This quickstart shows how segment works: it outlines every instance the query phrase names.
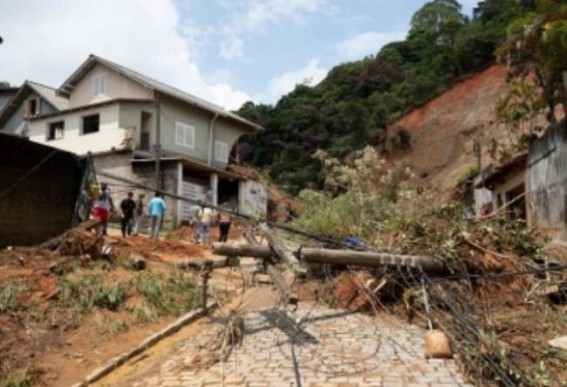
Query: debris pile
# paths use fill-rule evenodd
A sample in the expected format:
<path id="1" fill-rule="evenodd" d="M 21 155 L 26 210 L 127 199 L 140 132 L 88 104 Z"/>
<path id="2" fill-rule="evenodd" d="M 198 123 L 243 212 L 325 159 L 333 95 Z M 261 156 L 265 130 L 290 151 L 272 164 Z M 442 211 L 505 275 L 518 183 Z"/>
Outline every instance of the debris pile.
<path id="1" fill-rule="evenodd" d="M 97 238 L 96 233 L 83 224 L 37 247 L 10 247 L 0 251 L 0 385 L 71 385 L 77 381 L 81 373 L 85 375 L 99 363 L 124 351 L 134 342 L 146 337 L 148 326 L 158 327 L 197 306 L 200 295 L 195 276 L 175 268 L 172 264 L 176 256 L 185 260 L 201 258 L 202 248 L 177 241 L 153 241 L 143 237 L 121 238 L 109 237 Z M 100 340 L 101 336 L 109 338 L 119 334 L 121 338 L 120 344 L 112 344 L 114 340 Z"/>

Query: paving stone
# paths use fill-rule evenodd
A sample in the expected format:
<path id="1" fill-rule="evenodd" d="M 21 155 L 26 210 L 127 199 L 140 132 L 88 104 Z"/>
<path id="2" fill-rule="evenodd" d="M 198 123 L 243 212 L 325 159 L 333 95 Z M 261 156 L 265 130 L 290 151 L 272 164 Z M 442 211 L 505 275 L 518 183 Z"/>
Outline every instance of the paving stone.
<path id="1" fill-rule="evenodd" d="M 274 310 L 262 310 L 250 312 L 245 316 L 246 334 L 241 346 L 233 351 L 225 363 L 219 363 L 207 369 L 187 367 L 188 359 L 193 359 L 213 339 L 214 324 L 207 326 L 195 336 L 176 346 L 170 357 L 164 361 L 156 374 L 130 383 L 135 386 L 180 385 L 186 386 L 191 384 L 205 386 L 221 385 L 224 377 L 224 386 L 295 386 L 296 375 L 293 363 L 291 341 L 295 342 L 294 349 L 299 375 L 304 386 L 342 386 L 399 386 L 460 385 L 468 387 L 453 360 L 423 359 L 423 338 L 425 331 L 389 316 L 372 317 L 358 314 L 349 314 L 315 305 L 302 304 L 297 312 L 291 314 L 291 319 L 302 317 L 307 322 L 303 331 L 299 331 L 293 327 L 282 325 L 283 320 L 274 318 Z"/>

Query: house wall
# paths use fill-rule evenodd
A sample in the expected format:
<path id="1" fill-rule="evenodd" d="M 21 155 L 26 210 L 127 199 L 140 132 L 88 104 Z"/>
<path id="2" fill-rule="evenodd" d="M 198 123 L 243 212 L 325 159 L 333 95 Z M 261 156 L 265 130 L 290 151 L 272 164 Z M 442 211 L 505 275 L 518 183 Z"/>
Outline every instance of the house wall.
<path id="1" fill-rule="evenodd" d="M 28 101 L 36 98 L 40 97 L 40 114 L 47 114 L 54 113 L 56 110 L 48 103 L 35 92 L 31 91 L 22 103 L 18 107 L 18 108 L 7 121 L 3 128 L 0 128 L 3 132 L 14 134 L 20 134 L 25 126 L 24 117 L 24 108 Z"/>
<path id="2" fill-rule="evenodd" d="M 136 148 L 139 148 L 140 144 L 141 128 L 142 124 L 141 120 L 142 112 L 146 112 L 151 114 L 151 118 L 149 123 L 150 129 L 150 145 L 155 143 L 155 121 L 156 112 L 154 103 L 120 103 L 119 122 L 119 127 L 124 128 L 131 128 Z"/>
<path id="3" fill-rule="evenodd" d="M 77 157 L 71 153 L 55 152 L 53 148 L 43 146 L 17 137 L 0 134 L 0 191 L 4 194 L 0 203 L 0 247 L 39 244 L 62 233 L 72 226 L 73 216 L 83 177 L 82 167 Z M 27 179 L 19 179 L 27 174 Z M 28 173 L 37 167 L 33 174 Z"/>
<path id="4" fill-rule="evenodd" d="M 179 155 L 190 157 L 205 163 L 209 162 L 209 144 L 210 136 L 209 132 L 211 123 L 214 118 L 214 113 L 206 111 L 194 106 L 166 97 L 162 97 L 160 104 L 161 127 L 160 130 L 161 144 L 164 151 Z M 232 148 L 239 137 L 247 133 L 246 128 L 242 125 L 218 116 L 214 123 L 211 161 L 211 165 L 225 170 L 228 162 L 215 159 L 215 141 L 221 141 L 227 144 L 229 153 Z M 176 144 L 175 135 L 175 126 L 178 121 L 191 126 L 195 127 L 195 146 L 191 148 Z"/>
<path id="5" fill-rule="evenodd" d="M 566 207 L 567 197 L 567 126 L 564 121 L 549 129 L 543 136 L 532 143 L 529 151 L 526 181 L 528 196 L 528 209 L 532 223 L 555 240 L 562 241 L 567 241 L 567 211 Z"/>
<path id="6" fill-rule="evenodd" d="M 124 178 L 149 187 L 155 187 L 155 163 L 149 163 L 131 164 L 132 153 L 128 151 L 116 152 L 103 155 L 95 155 L 93 159 L 96 171 L 101 171 Z M 108 183 L 115 206 L 119 207 L 121 200 L 125 198 L 128 191 L 134 192 L 136 200 L 139 193 L 144 193 L 146 204 L 154 195 L 154 191 L 125 186 L 123 182 L 100 176 L 98 176 L 97 181 Z M 161 166 L 163 186 L 163 191 L 174 193 L 178 193 L 179 168 L 178 166 L 179 162 L 162 162 Z M 177 200 L 167 197 L 163 199 L 166 201 L 167 208 L 164 220 L 164 228 L 169 229 L 173 229 L 177 224 L 178 209 Z M 145 227 L 149 225 L 146 218 Z M 143 232 L 147 232 L 147 228 L 144 227 Z"/>
<path id="7" fill-rule="evenodd" d="M 97 63 L 77 84 L 70 95 L 69 102 L 69 107 L 73 108 L 112 99 L 122 98 L 139 99 L 153 99 L 153 91 L 123 76 L 111 69 Z M 94 97 L 93 92 L 93 87 L 94 77 L 103 74 L 106 78 L 106 95 Z"/>
<path id="8" fill-rule="evenodd" d="M 238 211 L 245 215 L 254 216 L 258 216 L 263 219 L 267 216 L 268 206 L 268 196 L 267 191 L 264 185 L 255 181 L 240 181 L 239 186 Z"/>
<path id="9" fill-rule="evenodd" d="M 214 140 L 222 141 L 228 144 L 228 148 L 229 156 L 232 149 L 240 137 L 249 132 L 249 129 L 245 126 L 236 122 L 222 118 L 221 118 L 215 123 L 214 136 Z M 213 165 L 219 168 L 224 169 L 228 166 L 228 162 L 216 160 L 214 152 L 214 142 L 212 151 L 213 153 L 212 161 L 213 159 Z"/>
<path id="10" fill-rule="evenodd" d="M 212 113 L 204 111 L 203 110 L 170 98 L 162 97 L 160 100 L 160 142 L 164 151 L 193 158 L 206 163 L 208 158 L 209 125 L 213 117 Z M 194 127 L 195 136 L 194 147 L 190 148 L 176 144 L 175 137 L 175 127 L 177 121 Z"/>
<path id="11" fill-rule="evenodd" d="M 124 148 L 124 139 L 131 134 L 131 129 L 118 127 L 120 110 L 118 104 L 112 104 L 96 108 L 72 112 L 62 115 L 53 117 L 43 118 L 31 121 L 29 125 L 29 134 L 30 140 L 79 154 L 103 152 Z M 82 121 L 82 117 L 99 113 L 99 123 L 99 132 L 81 135 Z M 48 125 L 53 122 L 64 121 L 64 135 L 62 139 L 47 140 Z"/>

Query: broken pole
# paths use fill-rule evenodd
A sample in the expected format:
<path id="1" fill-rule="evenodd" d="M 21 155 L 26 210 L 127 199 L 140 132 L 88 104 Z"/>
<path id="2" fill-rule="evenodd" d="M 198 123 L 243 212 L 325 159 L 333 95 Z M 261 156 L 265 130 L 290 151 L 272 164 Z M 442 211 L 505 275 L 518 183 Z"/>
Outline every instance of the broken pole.
<path id="1" fill-rule="evenodd" d="M 287 304 L 296 305 L 298 302 L 298 298 L 296 294 L 292 292 L 287 283 L 284 276 L 281 272 L 275 265 L 271 257 L 264 260 L 266 266 L 266 270 L 268 274 L 279 291 L 282 298 L 282 302 Z M 260 245 L 253 235 L 249 234 L 245 232 L 243 235 L 246 240 L 252 245 L 260 246 Z"/>
<path id="2" fill-rule="evenodd" d="M 382 267 L 386 266 L 395 267 L 406 267 L 418 269 L 428 273 L 441 273 L 445 271 L 445 265 L 441 260 L 425 256 L 393 254 L 387 253 L 363 252 L 359 251 L 307 248 L 303 248 L 296 253 L 300 260 L 304 262 L 325 264 L 346 265 L 366 267 Z M 213 253 L 225 256 L 247 256 L 268 259 L 272 257 L 273 253 L 269 246 L 240 245 L 224 243 L 213 243 Z"/>
<path id="3" fill-rule="evenodd" d="M 208 300 L 208 282 L 210 277 L 211 271 L 211 267 L 208 265 L 206 265 L 205 269 L 201 274 L 201 283 L 202 289 L 201 306 L 205 312 Z"/>
<path id="4" fill-rule="evenodd" d="M 278 239 L 275 236 L 271 231 L 267 224 L 261 223 L 258 227 L 263 234 L 266 238 L 270 246 L 277 258 L 281 259 L 290 269 L 294 275 L 299 276 L 304 276 L 307 274 L 307 270 L 303 267 L 301 265 L 299 261 L 287 247 Z"/>

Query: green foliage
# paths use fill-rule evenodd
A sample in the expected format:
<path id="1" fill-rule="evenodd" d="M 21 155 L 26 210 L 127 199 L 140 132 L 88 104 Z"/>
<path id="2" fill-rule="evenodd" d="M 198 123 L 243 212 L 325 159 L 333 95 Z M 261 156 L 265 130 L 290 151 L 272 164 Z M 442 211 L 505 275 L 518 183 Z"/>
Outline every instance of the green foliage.
<path id="1" fill-rule="evenodd" d="M 564 59 L 567 54 L 567 5 L 561 0 L 539 0 L 536 7 L 529 13 L 518 16 L 510 25 L 508 31 L 512 37 L 499 47 L 498 52 L 500 59 L 512 65 L 512 75 L 524 81 L 528 77 L 535 74 L 535 81 L 541 92 L 541 97 L 547 107 L 548 118 L 551 123 L 556 122 L 555 108 L 558 104 L 563 106 L 563 110 L 567 112 L 567 65 Z"/>
<path id="2" fill-rule="evenodd" d="M 454 81 L 494 62 L 494 50 L 507 39 L 506 28 L 511 21 L 534 10 L 527 0 L 487 0 L 479 3 L 471 21 L 461 13 L 461 5 L 456 0 L 435 0 L 427 2 L 413 17 L 411 30 L 406 40 L 386 44 L 377 54 L 358 61 L 340 64 L 332 69 L 321 83 L 313 86 L 299 85 L 290 93 L 282 97 L 275 106 L 259 105 L 247 101 L 237 113 L 259 124 L 265 128 L 243 138 L 239 147 L 241 158 L 257 167 L 265 169 L 274 181 L 292 193 L 297 193 L 305 188 L 323 189 L 326 176 L 322 165 L 313 162 L 312 156 L 319 150 L 324 150 L 332 157 L 341 158 L 368 145 L 404 150 L 410 148 L 411 140 L 407 132 L 390 127 L 395 121 L 412 107 L 426 102 L 451 85 Z M 554 36 L 559 39 L 561 28 Z"/>
<path id="3" fill-rule="evenodd" d="M 9 282 L 0 284 L 0 314 L 20 310 L 25 308 L 25 305 L 22 304 L 20 298 L 26 287 L 17 280 L 10 280 Z"/>
<path id="4" fill-rule="evenodd" d="M 59 283 L 58 287 L 59 293 L 58 306 L 64 308 L 71 309 L 78 317 L 95 306 L 115 312 L 126 298 L 127 293 L 124 284 L 120 283 L 115 283 L 105 286 L 103 277 L 99 275 L 83 275 L 76 278 L 71 277 L 62 279 Z"/>
<path id="5" fill-rule="evenodd" d="M 132 285 L 144 296 L 146 305 L 138 308 L 135 312 L 139 321 L 152 321 L 156 316 L 169 315 L 179 315 L 192 309 L 198 300 L 198 293 L 196 284 L 194 279 L 188 275 L 178 270 L 174 270 L 165 278 L 150 272 L 143 272 L 132 280 Z"/>

